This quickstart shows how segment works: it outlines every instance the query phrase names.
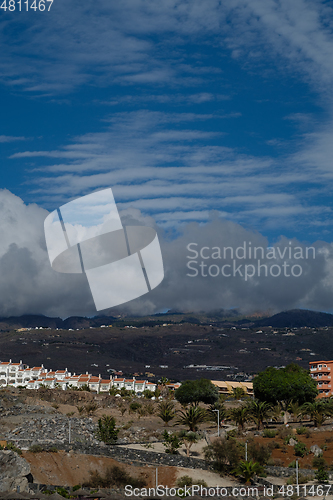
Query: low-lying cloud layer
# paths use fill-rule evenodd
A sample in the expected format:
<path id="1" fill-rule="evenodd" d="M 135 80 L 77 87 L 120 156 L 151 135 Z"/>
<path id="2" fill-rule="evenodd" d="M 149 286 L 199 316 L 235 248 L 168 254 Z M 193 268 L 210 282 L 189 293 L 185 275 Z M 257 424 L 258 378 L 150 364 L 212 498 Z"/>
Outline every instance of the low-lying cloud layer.
<path id="1" fill-rule="evenodd" d="M 216 218 L 203 225 L 193 222 L 183 226 L 181 234 L 172 239 L 157 227 L 153 219 L 143 215 L 136 209 L 128 209 L 120 213 L 124 225 L 141 224 L 153 226 L 158 230 L 165 267 L 165 279 L 154 291 L 123 306 L 123 310 L 136 314 L 145 314 L 157 312 L 166 308 L 175 308 L 182 311 L 207 311 L 216 309 L 236 307 L 245 312 L 270 310 L 275 311 L 300 307 L 330 311 L 333 297 L 333 248 L 330 243 L 320 242 L 305 244 L 282 237 L 270 250 L 266 238 L 260 234 L 246 229 L 236 223 Z M 51 269 L 46 249 L 43 225 L 48 212 L 34 204 L 25 205 L 21 199 L 6 190 L 1 190 L 0 195 L 0 207 L 2 215 L 0 222 L 1 237 L 0 244 L 0 316 L 28 314 L 43 314 L 51 316 L 90 315 L 96 314 L 85 275 L 57 273 Z M 112 309 L 104 312 L 112 314 Z"/>

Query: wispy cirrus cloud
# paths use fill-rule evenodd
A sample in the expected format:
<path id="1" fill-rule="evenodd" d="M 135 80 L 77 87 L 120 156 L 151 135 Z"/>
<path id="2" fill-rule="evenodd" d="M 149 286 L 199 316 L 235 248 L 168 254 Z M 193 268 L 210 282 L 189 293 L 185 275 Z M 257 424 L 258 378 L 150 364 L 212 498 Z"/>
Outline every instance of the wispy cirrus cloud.
<path id="1" fill-rule="evenodd" d="M 24 141 L 28 140 L 28 138 L 21 136 L 16 136 L 0 135 L 0 143 L 9 143 L 19 141 Z"/>
<path id="2" fill-rule="evenodd" d="M 278 159 L 245 155 L 234 149 L 223 146 L 223 130 L 221 126 L 219 134 L 209 132 L 209 123 L 213 116 L 188 113 L 160 113 L 145 111 L 118 113 L 109 120 L 105 120 L 105 132 L 91 133 L 76 137 L 72 143 L 54 151 L 28 151 L 12 154 L 12 161 L 38 159 L 42 163 L 35 170 L 30 181 L 34 195 L 53 203 L 72 198 L 112 185 L 117 202 L 122 209 L 136 208 L 154 216 L 155 220 L 162 226 L 183 223 L 189 220 L 209 220 L 211 211 L 215 211 L 218 215 L 238 222 L 249 223 L 258 228 L 262 225 L 297 225 L 306 214 L 306 225 L 325 216 L 327 212 L 325 205 L 314 206 L 315 200 L 311 197 L 310 186 L 313 190 L 313 178 L 311 171 L 299 167 L 289 159 L 284 164 Z M 193 123 L 197 124 L 205 122 L 205 131 L 187 128 Z M 301 182 L 303 187 L 302 197 L 295 190 Z M 61 159 L 61 163 L 54 162 L 53 159 Z M 321 181 L 318 177 L 318 187 Z"/>
<path id="3" fill-rule="evenodd" d="M 52 7 L 52 15 L 47 17 L 41 13 L 28 19 L 23 12 L 18 22 L 17 16 L 9 15 L 0 32 L 2 43 L 7 49 L 1 52 L 0 63 L 2 81 L 10 85 L 21 86 L 29 91 L 51 93 L 69 90 L 92 81 L 101 85 L 115 81 L 125 84 L 168 85 L 178 82 L 194 84 L 193 78 L 212 78 L 222 70 L 219 64 L 209 65 L 202 56 L 192 58 L 191 44 L 206 42 L 208 36 L 215 45 L 214 49 L 218 55 L 218 47 L 228 47 L 234 57 L 250 67 L 258 67 L 273 56 L 281 58 L 280 68 L 306 77 L 317 88 L 328 90 L 333 77 L 333 42 L 329 20 L 332 16 L 332 7 L 328 4 L 315 1 L 296 0 L 292 2 L 271 0 L 240 0 L 220 2 L 215 0 L 185 2 L 162 0 L 155 6 L 142 0 L 126 0 L 120 3 L 95 1 L 93 9 L 90 3 L 75 4 L 75 9 L 69 9 L 66 0 L 58 0 Z M 16 33 L 15 44 L 10 37 L 14 29 Z M 198 99 L 205 99 L 204 92 L 198 92 Z"/>
<path id="4" fill-rule="evenodd" d="M 172 103 L 197 106 L 203 103 L 217 103 L 237 95 L 237 88 L 229 84 L 229 91 L 212 92 L 203 82 L 221 82 L 225 79 L 223 61 L 216 57 L 210 58 L 204 53 L 207 46 L 218 57 L 226 49 L 245 70 L 268 72 L 264 63 L 274 60 L 273 73 L 278 71 L 307 80 L 323 95 L 330 89 L 333 75 L 333 38 L 326 20 L 331 8 L 315 1 L 297 0 L 293 2 L 269 0 L 241 0 L 220 2 L 216 0 L 185 2 L 162 0 L 157 7 L 142 0 L 126 0 L 118 4 L 95 1 L 93 10 L 90 4 L 81 4 L 64 16 L 65 1 L 59 0 L 51 18 L 46 25 L 41 16 L 36 16 L 32 27 L 23 24 L 15 46 L 6 38 L 15 21 L 11 17 L 2 33 L 9 50 L 2 54 L 3 78 L 33 92 L 59 93 L 93 82 L 97 86 L 126 86 L 126 91 L 103 103 L 115 105 L 133 104 Z M 228 129 L 223 120 L 239 118 L 243 115 L 238 109 L 224 113 L 163 113 L 145 110 L 111 114 L 105 118 L 105 130 L 98 132 L 89 132 L 75 137 L 66 144 L 43 151 L 17 151 L 11 156 L 12 161 L 37 160 L 30 170 L 33 176 L 34 194 L 40 194 L 47 188 L 49 196 L 75 196 L 112 184 L 121 203 L 135 206 L 140 200 L 157 200 L 172 196 L 183 199 L 183 208 L 179 202 L 174 212 L 193 212 L 186 199 L 207 198 L 211 203 L 202 207 L 202 211 L 216 210 L 245 222 L 256 217 L 261 221 L 265 216 L 262 207 L 264 199 L 268 209 L 266 218 L 281 218 L 281 223 L 300 221 L 298 215 L 312 209 L 313 220 L 326 212 L 327 205 L 314 197 L 313 183 L 319 193 L 328 189 L 331 154 L 328 137 L 323 127 L 298 137 L 295 154 L 270 157 L 264 154 L 248 154 L 246 150 L 227 143 Z M 312 123 L 307 113 L 290 113 L 288 121 Z M 245 201 L 250 193 L 257 202 L 257 209 Z M 274 138 L 264 144 L 279 145 Z M 219 125 L 209 126 L 211 119 L 217 120 Z M 144 86 L 154 92 L 141 92 Z M 131 86 L 141 91 L 130 93 Z M 287 198 L 278 197 L 283 190 Z M 326 172 L 319 166 L 326 164 Z M 313 171 L 321 170 L 315 177 Z"/>

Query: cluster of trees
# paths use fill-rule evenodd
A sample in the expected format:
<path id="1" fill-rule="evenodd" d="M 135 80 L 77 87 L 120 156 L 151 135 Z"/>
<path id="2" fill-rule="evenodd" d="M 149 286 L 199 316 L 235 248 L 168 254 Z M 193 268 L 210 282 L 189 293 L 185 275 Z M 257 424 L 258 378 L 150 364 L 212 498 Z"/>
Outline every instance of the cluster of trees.
<path id="1" fill-rule="evenodd" d="M 170 400 L 161 401 L 158 406 L 157 414 L 164 422 L 166 426 L 176 418 L 175 423 L 188 427 L 190 432 L 194 432 L 198 430 L 198 425 L 209 419 L 215 419 L 215 414 L 204 408 L 198 405 L 201 402 L 210 405 L 211 410 L 216 407 L 219 398 L 218 389 L 210 380 L 205 379 L 201 379 L 196 381 L 185 381 L 182 386 L 175 391 L 175 399 L 182 405 L 182 409 L 176 411 L 174 402 Z"/>
<path id="2" fill-rule="evenodd" d="M 222 473 L 229 473 L 241 477 L 245 481 L 249 481 L 255 474 L 259 474 L 264 471 L 263 467 L 268 461 L 271 455 L 272 448 L 268 445 L 263 445 L 258 443 L 253 440 L 248 443 L 248 459 L 244 460 L 245 451 L 244 448 L 244 443 L 240 442 L 235 439 L 230 437 L 215 439 L 210 446 L 205 447 L 205 459 L 211 462 L 216 470 Z"/>
<path id="3" fill-rule="evenodd" d="M 218 390 L 210 380 L 202 379 L 195 381 L 185 381 L 180 388 L 175 391 L 175 398 L 184 408 L 176 412 L 174 403 L 169 400 L 161 402 L 158 407 L 158 415 L 167 425 L 177 417 L 176 423 L 188 426 L 190 431 L 196 431 L 199 424 L 207 420 L 217 420 L 217 409 L 221 420 L 232 420 L 242 431 L 247 422 L 254 422 L 259 430 L 268 419 L 277 420 L 282 416 L 287 424 L 289 414 L 296 420 L 300 417 L 309 416 L 316 426 L 322 425 L 325 420 L 333 415 L 333 399 L 327 399 L 315 400 L 318 393 L 315 380 L 312 379 L 307 371 L 295 364 L 291 364 L 286 367 L 279 369 L 271 367 L 260 373 L 254 380 L 254 391 L 255 399 L 251 400 L 249 398 L 240 406 L 227 410 L 224 405 L 224 397 L 218 394 Z M 233 398 L 237 399 L 246 396 L 243 390 L 234 390 Z M 199 402 L 209 405 L 209 409 L 199 406 Z"/>

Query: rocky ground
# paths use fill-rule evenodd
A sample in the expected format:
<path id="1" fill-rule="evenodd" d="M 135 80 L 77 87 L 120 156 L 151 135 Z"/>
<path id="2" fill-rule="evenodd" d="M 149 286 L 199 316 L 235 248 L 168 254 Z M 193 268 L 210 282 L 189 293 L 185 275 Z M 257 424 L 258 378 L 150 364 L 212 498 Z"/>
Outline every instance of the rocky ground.
<path id="1" fill-rule="evenodd" d="M 96 425 L 91 418 L 71 418 L 61 415 L 46 415 L 42 417 L 34 417 L 27 419 L 24 425 L 16 427 L 5 434 L 5 439 L 12 441 L 23 449 L 35 444 L 41 443 L 46 445 L 55 446 L 70 443 L 81 443 L 90 446 L 100 443 L 95 437 Z"/>
<path id="2" fill-rule="evenodd" d="M 159 470 L 159 479 L 163 485 L 173 485 L 180 476 L 187 475 L 196 480 L 203 479 L 210 486 L 233 484 L 233 479 L 223 478 L 209 470 L 209 466 L 203 460 L 202 450 L 205 445 L 205 433 L 212 437 L 216 434 L 216 424 L 208 421 L 200 426 L 203 439 L 192 447 L 190 460 L 185 457 L 185 448 L 180 448 L 180 455 L 166 455 L 162 443 L 163 423 L 154 412 L 158 401 L 137 400 L 142 405 L 140 410 L 134 411 L 129 407 L 132 401 L 108 395 L 97 395 L 93 393 L 78 391 L 44 390 L 36 391 L 8 389 L 0 389 L 0 441 L 11 442 L 23 450 L 22 456 L 28 465 L 28 469 L 17 463 L 14 477 L 7 474 L 5 462 L 12 460 L 10 451 L 0 452 L 0 471 L 4 471 L 3 477 L 0 475 L 0 483 L 12 488 L 19 486 L 25 489 L 30 473 L 37 483 L 72 486 L 80 484 L 89 477 L 90 472 L 96 470 L 102 472 L 113 463 L 125 468 L 132 476 L 145 478 L 147 484 L 153 486 L 156 468 Z M 318 429 L 314 429 L 305 422 L 310 431 L 305 435 L 297 435 L 296 430 L 300 423 L 290 424 L 287 434 L 292 432 L 295 439 L 304 442 L 309 452 L 303 458 L 299 458 L 300 468 L 311 468 L 314 455 L 309 451 L 312 446 L 319 446 L 329 466 L 333 468 L 333 438 L 332 421 Z M 295 459 L 293 443 L 285 442 L 286 436 L 280 431 L 287 431 L 281 423 L 270 424 L 279 430 L 273 439 L 261 437 L 255 429 L 248 426 L 245 435 L 239 439 L 250 440 L 254 438 L 257 442 L 266 445 L 272 443 L 271 465 L 287 467 Z M 115 417 L 119 432 L 118 447 L 109 447 L 98 441 L 95 433 L 98 420 L 103 414 Z M 184 428 L 178 424 L 175 428 L 170 421 L 169 430 L 174 431 Z M 30 448 L 39 444 L 39 452 L 33 453 Z M 240 404 L 234 401 L 226 403 L 230 405 Z M 279 477 L 279 481 L 285 482 L 287 478 Z M 41 453 L 41 448 L 49 451 Z"/>

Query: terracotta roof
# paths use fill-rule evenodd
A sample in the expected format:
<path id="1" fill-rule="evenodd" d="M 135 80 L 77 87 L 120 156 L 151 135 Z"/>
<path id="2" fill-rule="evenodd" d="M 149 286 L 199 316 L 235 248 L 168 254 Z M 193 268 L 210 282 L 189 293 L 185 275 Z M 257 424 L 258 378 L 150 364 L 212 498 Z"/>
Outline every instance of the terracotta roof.
<path id="1" fill-rule="evenodd" d="M 103 379 L 99 382 L 101 382 L 101 384 L 110 384 L 110 379 Z"/>
<path id="2" fill-rule="evenodd" d="M 11 363 L 9 362 L 0 362 L 1 365 L 8 365 Z"/>
<path id="3" fill-rule="evenodd" d="M 89 383 L 96 383 L 100 381 L 100 378 L 95 376 L 92 376 L 89 381 Z"/>
<path id="4" fill-rule="evenodd" d="M 56 373 L 66 373 L 66 370 L 57 370 Z"/>
<path id="5" fill-rule="evenodd" d="M 41 370 L 43 368 L 41 367 L 33 367 L 32 369 L 33 371 L 37 370 Z"/>
<path id="6" fill-rule="evenodd" d="M 140 384 L 142 384 L 146 381 L 142 380 L 136 380 L 135 383 Z"/>

